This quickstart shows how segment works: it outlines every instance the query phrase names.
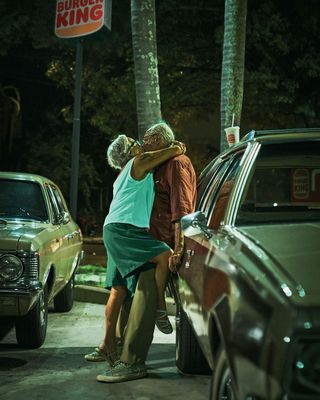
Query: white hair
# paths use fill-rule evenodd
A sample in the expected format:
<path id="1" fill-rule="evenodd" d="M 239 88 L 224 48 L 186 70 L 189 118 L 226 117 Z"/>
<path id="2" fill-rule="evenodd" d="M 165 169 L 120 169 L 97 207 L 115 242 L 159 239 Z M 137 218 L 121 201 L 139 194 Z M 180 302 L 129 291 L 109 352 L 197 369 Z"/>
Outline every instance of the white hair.
<path id="1" fill-rule="evenodd" d="M 117 138 L 112 141 L 107 150 L 107 158 L 109 165 L 113 168 L 118 169 L 122 169 L 131 157 L 128 151 L 130 145 L 128 139 L 126 135 L 121 134 Z"/>
<path id="2" fill-rule="evenodd" d="M 147 129 L 144 136 L 146 137 L 157 134 L 161 137 L 163 141 L 166 145 L 170 145 L 171 143 L 175 138 L 175 136 L 172 130 L 168 124 L 164 122 L 162 122 L 153 125 Z"/>

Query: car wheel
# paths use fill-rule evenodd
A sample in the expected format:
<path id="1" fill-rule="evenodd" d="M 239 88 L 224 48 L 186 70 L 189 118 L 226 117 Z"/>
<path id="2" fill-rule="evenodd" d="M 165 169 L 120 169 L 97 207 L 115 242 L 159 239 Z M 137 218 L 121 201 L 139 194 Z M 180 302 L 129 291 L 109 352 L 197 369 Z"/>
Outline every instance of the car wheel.
<path id="1" fill-rule="evenodd" d="M 54 301 L 54 305 L 55 311 L 60 312 L 67 312 L 71 310 L 73 306 L 74 296 L 73 290 L 74 288 L 74 273 L 71 278 L 65 287 L 55 296 Z"/>
<path id="2" fill-rule="evenodd" d="M 211 400 L 236 400 L 236 398 L 232 380 L 229 366 L 225 351 L 222 347 L 218 352 L 216 365 L 212 375 L 211 390 Z"/>
<path id="3" fill-rule="evenodd" d="M 176 323 L 176 364 L 179 371 L 183 373 L 190 374 L 210 374 L 211 370 L 204 356 L 195 336 L 193 329 L 190 324 L 187 317 L 186 313 L 181 309 L 177 312 Z"/>
<path id="4" fill-rule="evenodd" d="M 29 311 L 27 315 L 17 318 L 16 323 L 16 335 L 17 341 L 20 346 L 31 348 L 38 348 L 44 343 L 46 335 L 47 330 L 48 314 L 48 293 L 47 286 L 45 286 L 38 299 L 34 307 Z"/>

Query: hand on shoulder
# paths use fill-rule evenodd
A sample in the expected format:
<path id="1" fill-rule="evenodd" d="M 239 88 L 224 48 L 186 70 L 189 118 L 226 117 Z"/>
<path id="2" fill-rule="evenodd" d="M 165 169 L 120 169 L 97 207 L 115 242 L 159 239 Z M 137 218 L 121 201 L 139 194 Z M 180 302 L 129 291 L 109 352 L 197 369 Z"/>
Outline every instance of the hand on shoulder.
<path id="1" fill-rule="evenodd" d="M 175 140 L 173 140 L 171 145 L 174 146 L 178 146 L 181 150 L 182 154 L 185 154 L 186 152 L 186 145 L 182 142 Z"/>

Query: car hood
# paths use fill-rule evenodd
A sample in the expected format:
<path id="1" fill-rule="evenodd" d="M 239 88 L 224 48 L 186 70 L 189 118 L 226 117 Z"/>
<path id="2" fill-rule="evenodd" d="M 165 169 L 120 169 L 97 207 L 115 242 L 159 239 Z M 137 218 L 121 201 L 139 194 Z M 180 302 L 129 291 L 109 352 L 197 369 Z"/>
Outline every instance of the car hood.
<path id="1" fill-rule="evenodd" d="M 276 275 L 278 273 L 288 278 L 287 282 L 283 282 L 284 284 L 288 283 L 289 287 L 301 287 L 298 298 L 306 297 L 316 299 L 320 304 L 320 292 L 319 288 L 320 276 L 320 223 L 305 223 L 303 224 L 271 225 L 265 225 L 257 227 L 244 227 L 239 230 L 248 237 L 258 246 L 265 251 L 273 261 L 275 270 L 271 271 Z"/>
<path id="2" fill-rule="evenodd" d="M 41 232 L 45 229 L 42 224 L 31 222 L 8 222 L 6 225 L 2 224 L 0 227 L 0 250 L 19 250 L 20 248 L 19 244 L 23 241 L 24 242 L 30 242 Z"/>

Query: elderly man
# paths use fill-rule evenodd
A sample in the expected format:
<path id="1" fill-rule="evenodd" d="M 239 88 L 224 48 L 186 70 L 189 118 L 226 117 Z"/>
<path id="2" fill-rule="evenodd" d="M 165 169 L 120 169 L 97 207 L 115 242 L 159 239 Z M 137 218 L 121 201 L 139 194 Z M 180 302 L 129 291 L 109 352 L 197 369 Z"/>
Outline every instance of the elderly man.
<path id="1" fill-rule="evenodd" d="M 175 271 L 180 262 L 183 251 L 183 237 L 180 226 L 181 217 L 194 211 L 196 196 L 196 175 L 190 159 L 185 155 L 179 155 L 164 163 L 154 171 L 155 193 L 155 200 L 150 222 L 150 233 L 158 239 L 167 243 L 175 251 L 169 262 L 170 271 Z M 154 269 L 150 269 L 140 273 L 138 283 L 129 314 L 125 332 L 123 346 L 119 361 L 103 374 L 97 376 L 97 380 L 101 382 L 121 382 L 145 377 L 147 373 L 145 361 L 152 342 L 156 315 L 157 295 L 154 276 Z M 144 148 L 149 151 L 168 147 L 175 139 L 172 130 L 165 122 L 151 126 L 146 132 L 144 138 Z"/>

